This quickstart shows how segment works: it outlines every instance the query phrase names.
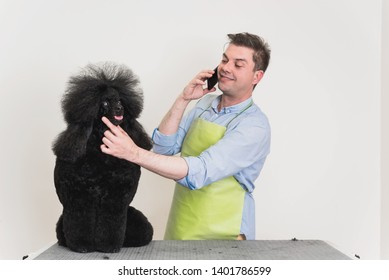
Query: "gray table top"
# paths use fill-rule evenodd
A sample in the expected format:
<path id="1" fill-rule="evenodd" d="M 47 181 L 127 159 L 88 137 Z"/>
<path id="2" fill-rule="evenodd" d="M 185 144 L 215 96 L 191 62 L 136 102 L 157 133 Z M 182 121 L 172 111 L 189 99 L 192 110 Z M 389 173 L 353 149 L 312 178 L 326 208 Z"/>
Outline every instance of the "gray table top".
<path id="1" fill-rule="evenodd" d="M 82 253 L 73 252 L 67 248 L 55 244 L 34 258 L 37 260 L 100 260 L 104 259 L 121 260 L 345 260 L 350 258 L 325 242 L 320 240 L 266 240 L 244 241 L 216 240 L 186 241 L 171 240 L 167 241 L 155 240 L 146 246 L 131 248 L 122 248 L 119 253 L 104 253 L 100 252 Z"/>

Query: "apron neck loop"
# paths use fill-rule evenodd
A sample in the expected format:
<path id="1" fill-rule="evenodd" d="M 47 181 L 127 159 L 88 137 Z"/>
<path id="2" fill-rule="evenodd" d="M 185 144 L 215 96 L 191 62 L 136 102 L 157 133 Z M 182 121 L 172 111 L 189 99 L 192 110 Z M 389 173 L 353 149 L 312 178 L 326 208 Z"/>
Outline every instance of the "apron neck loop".
<path id="1" fill-rule="evenodd" d="M 225 126 L 227 128 L 232 121 L 234 120 L 240 115 L 248 109 L 253 105 L 253 101 L 251 97 L 251 100 L 249 104 L 239 112 L 236 115 L 236 116 L 231 119 Z M 206 109 L 202 111 L 200 115 L 197 117 L 199 118 L 201 117 L 203 113 L 211 108 L 212 104 L 212 101 L 211 103 Z"/>
<path id="2" fill-rule="evenodd" d="M 250 103 L 244 108 L 233 118 L 227 123 L 226 127 L 228 127 L 230 123 L 234 120 L 244 112 L 250 108 L 253 104 L 253 100 L 251 99 Z"/>

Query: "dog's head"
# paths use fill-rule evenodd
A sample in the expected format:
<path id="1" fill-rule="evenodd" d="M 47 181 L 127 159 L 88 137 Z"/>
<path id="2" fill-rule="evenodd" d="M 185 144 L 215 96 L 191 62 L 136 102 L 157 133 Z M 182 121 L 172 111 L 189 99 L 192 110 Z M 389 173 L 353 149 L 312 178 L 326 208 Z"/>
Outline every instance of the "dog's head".
<path id="1" fill-rule="evenodd" d="M 120 125 L 131 120 L 138 118 L 143 108 L 143 94 L 139 87 L 139 82 L 130 69 L 123 65 L 119 65 L 112 63 L 107 63 L 99 65 L 89 65 L 83 69 L 80 73 L 71 77 L 69 81 L 67 89 L 62 101 L 62 108 L 65 120 L 68 126 L 66 130 L 59 135 L 53 146 L 53 150 L 57 157 L 67 160 L 74 161 L 81 156 L 85 154 L 87 142 L 95 124 L 103 125 L 101 120 L 102 116 L 106 116 L 114 125 Z"/>
<path id="2" fill-rule="evenodd" d="M 110 121 L 112 123 L 117 126 L 118 125 L 119 125 L 123 122 L 124 118 L 124 108 L 122 105 L 120 98 L 116 95 L 117 96 L 108 97 L 103 100 L 100 107 L 100 111 L 99 115 L 102 117 L 103 116 L 107 117 Z"/>
<path id="3" fill-rule="evenodd" d="M 130 69 L 122 65 L 118 65 L 111 63 L 106 63 L 100 66 L 98 65 L 89 65 L 78 74 L 70 78 L 67 90 L 62 101 L 62 107 L 65 119 L 68 124 L 90 124 L 98 118 L 101 117 L 100 113 L 104 112 L 113 116 L 115 111 L 120 112 L 129 118 L 136 119 L 142 111 L 143 105 L 143 92 L 138 88 L 139 82 Z M 110 120 L 119 121 L 114 118 L 110 118 Z M 120 107 L 117 103 L 120 102 Z"/>

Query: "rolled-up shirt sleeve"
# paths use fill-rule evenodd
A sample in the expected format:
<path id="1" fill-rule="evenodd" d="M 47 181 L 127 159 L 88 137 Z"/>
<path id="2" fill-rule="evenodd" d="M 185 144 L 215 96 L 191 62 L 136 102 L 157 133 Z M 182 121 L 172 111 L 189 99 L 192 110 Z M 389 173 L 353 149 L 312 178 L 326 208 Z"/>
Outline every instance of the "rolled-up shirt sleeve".
<path id="1" fill-rule="evenodd" d="M 223 178 L 230 176 L 234 176 L 245 189 L 250 192 L 254 189 L 253 180 L 245 182 L 247 176 L 240 176 L 239 172 L 245 169 L 245 172 L 251 172 L 249 178 L 258 177 L 266 157 L 270 151 L 270 129 L 267 123 L 258 122 L 258 119 L 248 117 L 240 121 L 238 125 L 228 130 L 222 139 L 196 157 L 184 157 L 188 165 L 189 169 L 188 175 L 177 182 L 182 185 L 192 190 L 199 189 Z"/>
<path id="2" fill-rule="evenodd" d="M 197 103 L 195 108 L 190 111 L 184 116 L 179 125 L 178 129 L 176 133 L 170 135 L 166 135 L 160 132 L 158 128 L 155 128 L 152 135 L 153 147 L 153 152 L 164 155 L 173 155 L 178 154 L 181 150 L 182 144 L 187 133 L 190 127 L 193 120 L 205 109 L 207 105 L 207 101 L 210 98 L 204 98 Z"/>
<path id="3" fill-rule="evenodd" d="M 173 155 L 177 154 L 180 150 L 181 145 L 178 144 L 178 140 L 180 137 L 180 133 L 178 132 L 174 134 L 170 135 L 166 135 L 162 133 L 156 127 L 152 135 L 153 145 L 153 151 L 159 154 L 168 155 Z"/>
<path id="4" fill-rule="evenodd" d="M 184 116 L 180 124 L 176 133 L 170 135 L 166 135 L 160 132 L 158 128 L 155 129 L 152 135 L 153 147 L 153 151 L 156 153 L 166 155 L 173 155 L 178 154 L 181 150 L 182 144 L 188 130 L 198 110 L 195 109 L 190 112 Z"/>

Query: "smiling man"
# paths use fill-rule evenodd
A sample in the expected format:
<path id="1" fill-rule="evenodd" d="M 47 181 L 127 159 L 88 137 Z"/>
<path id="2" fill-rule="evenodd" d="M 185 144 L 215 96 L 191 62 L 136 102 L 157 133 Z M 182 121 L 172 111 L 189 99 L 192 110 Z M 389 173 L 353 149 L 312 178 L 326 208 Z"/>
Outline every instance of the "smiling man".
<path id="1" fill-rule="evenodd" d="M 218 95 L 208 94 L 216 91 L 216 87 L 209 90 L 205 87 L 206 81 L 214 74 L 213 70 L 202 71 L 186 86 L 153 134 L 154 152 L 144 150 L 137 146 L 120 128 L 111 124 L 107 119 L 103 119 L 110 130 L 106 131 L 101 148 L 104 153 L 126 159 L 160 175 L 177 181 L 164 239 L 196 240 L 207 239 L 255 239 L 255 207 L 252 193 L 255 188 L 254 182 L 258 178 L 270 149 L 270 127 L 267 117 L 253 101 L 252 97 L 253 91 L 264 75 L 270 60 L 270 50 L 266 42 L 259 36 L 247 33 L 237 34 L 228 34 L 229 43 L 217 68 L 218 87 L 222 94 Z M 184 116 L 185 110 L 190 102 L 200 99 L 194 109 Z M 181 156 L 173 156 L 180 152 Z"/>

